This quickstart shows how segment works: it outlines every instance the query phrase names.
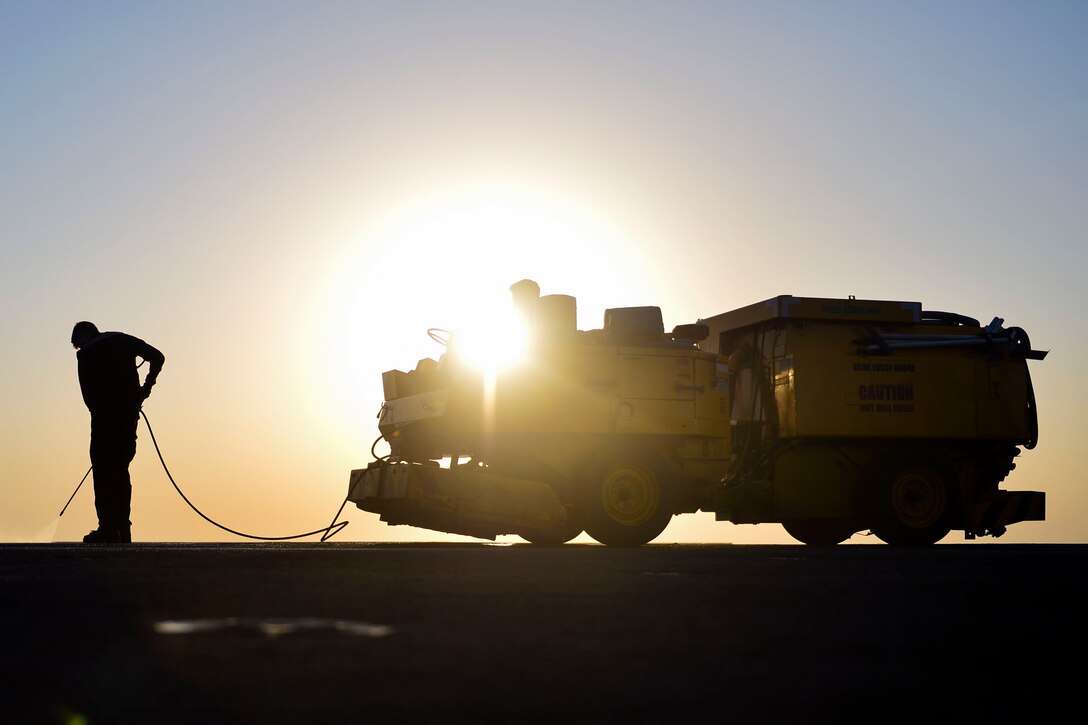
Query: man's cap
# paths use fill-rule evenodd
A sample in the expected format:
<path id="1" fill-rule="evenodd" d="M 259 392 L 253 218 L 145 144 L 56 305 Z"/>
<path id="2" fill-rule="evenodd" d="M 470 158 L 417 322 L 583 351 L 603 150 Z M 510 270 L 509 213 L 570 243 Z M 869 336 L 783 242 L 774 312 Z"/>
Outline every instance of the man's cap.
<path id="1" fill-rule="evenodd" d="M 96 325 L 88 321 L 80 321 L 75 324 L 72 331 L 71 342 L 74 346 L 78 340 L 91 336 L 97 336 L 99 331 Z"/>

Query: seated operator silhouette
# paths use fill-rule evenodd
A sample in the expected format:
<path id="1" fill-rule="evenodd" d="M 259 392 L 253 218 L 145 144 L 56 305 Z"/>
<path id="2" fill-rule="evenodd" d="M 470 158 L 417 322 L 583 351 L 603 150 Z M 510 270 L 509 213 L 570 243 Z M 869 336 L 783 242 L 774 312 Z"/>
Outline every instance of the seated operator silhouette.
<path id="1" fill-rule="evenodd" d="M 91 417 L 90 452 L 98 527 L 82 539 L 89 543 L 131 543 L 130 507 L 131 503 L 131 482 L 128 468 L 136 452 L 136 431 L 142 402 L 148 397 L 165 361 L 163 353 L 142 340 L 122 332 L 100 332 L 92 322 L 80 321 L 73 327 L 71 342 L 77 351 L 79 381 L 83 398 Z M 149 367 L 142 386 L 139 379 L 137 357 L 149 363 Z"/>

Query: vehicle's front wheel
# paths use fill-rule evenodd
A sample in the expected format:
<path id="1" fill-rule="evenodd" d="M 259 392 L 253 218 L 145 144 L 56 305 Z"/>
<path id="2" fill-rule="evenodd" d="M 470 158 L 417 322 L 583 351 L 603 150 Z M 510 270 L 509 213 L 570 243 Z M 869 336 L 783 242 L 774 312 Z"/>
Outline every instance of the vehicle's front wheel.
<path id="1" fill-rule="evenodd" d="M 659 465 L 649 456 L 632 451 L 606 457 L 588 473 L 586 490 L 583 500 L 583 512 L 586 532 L 598 542 L 611 546 L 635 547 L 648 543 L 662 533 L 671 519 L 670 494 Z"/>
<path id="2" fill-rule="evenodd" d="M 835 519 L 800 519 L 782 522 L 782 524 L 787 533 L 796 540 L 807 545 L 820 546 L 829 546 L 836 545 L 850 538 L 860 528 L 851 522 Z"/>
<path id="3" fill-rule="evenodd" d="M 572 540 L 582 533 L 583 529 L 581 521 L 575 519 L 573 512 L 567 512 L 570 519 L 566 528 L 559 530 L 522 530 L 518 535 L 530 543 L 539 546 L 560 546 Z"/>

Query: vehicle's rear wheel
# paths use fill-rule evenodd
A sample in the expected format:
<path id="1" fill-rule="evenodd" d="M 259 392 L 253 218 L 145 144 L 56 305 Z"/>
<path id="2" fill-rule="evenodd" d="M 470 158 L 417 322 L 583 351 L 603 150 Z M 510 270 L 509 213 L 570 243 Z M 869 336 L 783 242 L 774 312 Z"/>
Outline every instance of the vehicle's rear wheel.
<path id="1" fill-rule="evenodd" d="M 947 476 L 942 467 L 928 461 L 887 464 L 879 469 L 874 483 L 877 494 L 874 510 L 876 522 L 872 528 L 873 533 L 887 544 L 899 546 L 928 546 L 944 538 L 951 531 L 952 500 Z"/>
<path id="2" fill-rule="evenodd" d="M 611 546 L 640 546 L 653 540 L 665 529 L 671 518 L 670 495 L 659 465 L 649 456 L 633 451 L 607 457 L 589 472 L 583 507 L 586 533 L 599 542 Z"/>
<path id="3" fill-rule="evenodd" d="M 782 524 L 788 534 L 799 542 L 809 545 L 820 546 L 830 546 L 838 544 L 850 538 L 860 528 L 851 522 L 835 519 L 805 519 L 786 521 Z"/>

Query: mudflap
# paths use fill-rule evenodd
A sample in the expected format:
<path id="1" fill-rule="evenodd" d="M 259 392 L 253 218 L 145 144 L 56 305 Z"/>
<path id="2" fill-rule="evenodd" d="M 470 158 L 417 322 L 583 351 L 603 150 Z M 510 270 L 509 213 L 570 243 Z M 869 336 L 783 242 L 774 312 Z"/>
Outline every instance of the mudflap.
<path id="1" fill-rule="evenodd" d="M 367 468 L 353 470 L 350 477 L 348 499 L 360 509 L 379 514 L 381 520 L 391 525 L 409 525 L 437 531 L 493 540 L 499 535 L 527 532 L 553 532 L 560 534 L 567 530 L 567 511 L 552 487 L 542 482 L 498 476 L 476 466 L 462 465 L 450 468 L 414 463 L 374 461 Z"/>
<path id="2" fill-rule="evenodd" d="M 1045 493 L 1032 491 L 998 491 L 996 496 L 985 501 L 975 504 L 968 509 L 965 524 L 966 539 L 987 535 L 998 537 L 1004 534 L 1009 525 L 1024 521 L 1045 521 Z"/>

